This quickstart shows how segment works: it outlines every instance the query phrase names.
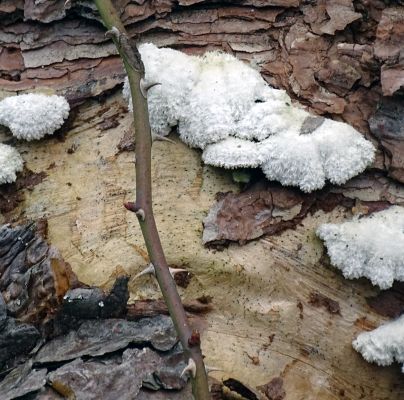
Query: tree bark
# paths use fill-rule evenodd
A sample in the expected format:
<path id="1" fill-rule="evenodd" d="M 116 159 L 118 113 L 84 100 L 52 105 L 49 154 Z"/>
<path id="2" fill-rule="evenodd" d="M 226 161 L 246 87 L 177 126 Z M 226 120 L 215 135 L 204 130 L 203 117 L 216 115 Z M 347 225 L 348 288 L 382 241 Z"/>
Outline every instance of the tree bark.
<path id="1" fill-rule="evenodd" d="M 287 90 L 291 96 L 310 107 L 314 112 L 347 121 L 365 134 L 370 135 L 368 121 L 376 111 L 377 105 L 391 98 L 399 103 L 401 113 L 404 78 L 403 54 L 404 50 L 404 7 L 401 2 L 389 5 L 381 1 L 347 0 L 310 2 L 295 0 L 274 0 L 268 1 L 242 0 L 233 5 L 227 2 L 195 0 L 175 0 L 137 2 L 128 0 L 117 0 L 114 2 L 131 37 L 141 32 L 143 40 L 197 54 L 210 50 L 223 50 L 257 66 L 270 84 Z M 123 69 L 113 44 L 104 37 L 102 28 L 91 1 L 71 2 L 65 10 L 63 0 L 37 4 L 32 0 L 7 1 L 0 3 L 0 43 L 2 47 L 0 54 L 0 85 L 4 91 L 31 90 L 38 86 L 46 86 L 66 95 L 74 103 L 105 92 L 123 81 Z M 404 133 L 393 134 L 376 127 L 373 131 L 382 147 L 374 167 L 387 170 L 396 180 L 404 181 L 404 164 L 399 150 L 391 149 L 391 141 L 401 150 Z"/>
<path id="2" fill-rule="evenodd" d="M 287 399 L 402 399 L 404 386 L 399 366 L 381 367 L 366 363 L 351 347 L 351 341 L 361 331 L 374 328 L 393 316 L 368 305 L 368 298 L 380 294 L 367 280 L 349 281 L 327 263 L 323 248 L 312 232 L 320 223 L 338 221 L 352 217 L 349 210 L 337 206 L 330 214 L 319 210 L 307 216 L 293 229 L 252 242 L 243 247 L 233 244 L 221 252 L 206 250 L 201 243 L 201 222 L 214 202 L 216 192 L 239 191 L 227 172 L 201 165 L 200 154 L 175 139 L 177 144 L 157 143 L 153 146 L 152 175 L 157 221 L 169 264 L 187 268 L 193 275 L 191 283 L 179 292 L 186 301 L 203 295 L 212 297 L 214 309 L 199 328 L 207 364 L 224 370 L 213 374 L 215 378 L 235 378 L 254 388 L 270 383 L 272 388 L 281 381 Z M 71 2 L 71 9 L 63 10 L 64 0 L 37 4 L 33 0 L 1 1 L 0 8 L 0 96 L 44 87 L 67 96 L 76 107 L 76 117 L 59 136 L 47 138 L 39 143 L 16 143 L 31 171 L 46 173 L 46 178 L 30 191 L 25 191 L 14 209 L 3 214 L 0 222 L 47 217 L 49 222 L 49 237 L 82 280 L 90 284 L 101 284 L 112 279 L 118 267 L 134 276 L 150 261 L 135 217 L 123 209 L 122 203 L 134 197 L 133 154 L 116 149 L 132 123 L 119 93 L 110 95 L 111 89 L 118 88 L 125 75 L 113 43 L 104 38 L 104 29 L 97 19 L 91 2 Z M 348 121 L 381 146 L 375 167 L 380 173 L 349 184 L 339 191 L 355 200 L 389 200 L 404 206 L 404 189 L 386 174 L 403 183 L 403 130 L 399 118 L 404 115 L 401 89 L 403 40 L 401 34 L 403 7 L 401 2 L 359 1 L 318 2 L 241 0 L 237 2 L 181 0 L 181 1 L 123 1 L 115 1 L 129 35 L 141 34 L 144 40 L 196 54 L 215 49 L 227 51 L 255 65 L 272 85 L 285 89 L 296 99 L 317 113 Z M 160 292 L 152 278 L 130 282 L 131 300 L 160 297 Z M 331 312 L 322 302 L 312 301 L 319 293 L 339 303 L 340 314 Z M 0 130 L 1 141 L 9 140 L 8 133 Z M 400 297 L 399 285 L 389 295 Z"/>

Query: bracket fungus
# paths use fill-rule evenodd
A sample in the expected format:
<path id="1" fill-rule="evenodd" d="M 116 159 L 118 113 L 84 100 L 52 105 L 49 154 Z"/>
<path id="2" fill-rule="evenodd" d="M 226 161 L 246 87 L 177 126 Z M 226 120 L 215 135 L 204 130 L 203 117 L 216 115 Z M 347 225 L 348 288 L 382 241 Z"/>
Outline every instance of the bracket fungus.
<path id="1" fill-rule="evenodd" d="M 384 324 L 372 331 L 359 334 L 352 344 L 355 350 L 361 353 L 365 360 L 369 362 L 374 362 L 381 366 L 386 366 L 391 364 L 395 361 L 402 363 L 402 372 L 404 372 L 404 343 L 403 339 L 404 335 L 404 315 L 395 320 Z"/>
<path id="2" fill-rule="evenodd" d="M 276 180 L 285 185 L 297 186 L 306 193 L 322 188 L 328 180 L 335 184 L 341 184 L 365 170 L 374 161 L 375 149 L 373 144 L 365 139 L 361 134 L 348 124 L 312 115 L 302 108 L 293 104 L 286 91 L 271 88 L 256 70 L 229 54 L 217 52 L 209 52 L 202 56 L 190 56 L 175 50 L 164 48 L 159 49 L 154 44 L 141 44 L 139 48 L 145 67 L 145 79 L 151 89 L 147 95 L 152 134 L 161 136 L 168 135 L 173 127 L 177 127 L 179 136 L 186 144 L 203 150 L 202 158 L 206 164 L 228 168 L 261 167 L 268 180 Z M 128 81 L 124 85 L 123 93 L 131 111 L 132 107 Z"/>
<path id="3" fill-rule="evenodd" d="M 357 217 L 353 220 L 339 224 L 323 224 L 317 230 L 317 234 L 325 243 L 332 264 L 341 270 L 345 278 L 350 279 L 364 277 L 370 279 L 373 285 L 377 285 L 382 289 L 389 289 L 393 284 L 394 280 L 404 281 L 404 228 L 404 208 L 397 206 L 393 206 L 388 209 L 361 218 Z"/>
<path id="4" fill-rule="evenodd" d="M 55 95 L 49 96 L 42 94 L 34 94 L 32 93 L 15 96 L 11 96 L 6 98 L 0 102 L 0 125 L 7 126 L 15 137 L 19 139 L 23 139 L 28 141 L 40 139 L 46 135 L 52 134 L 63 125 L 65 119 L 68 117 L 70 108 L 68 102 L 64 97 Z"/>

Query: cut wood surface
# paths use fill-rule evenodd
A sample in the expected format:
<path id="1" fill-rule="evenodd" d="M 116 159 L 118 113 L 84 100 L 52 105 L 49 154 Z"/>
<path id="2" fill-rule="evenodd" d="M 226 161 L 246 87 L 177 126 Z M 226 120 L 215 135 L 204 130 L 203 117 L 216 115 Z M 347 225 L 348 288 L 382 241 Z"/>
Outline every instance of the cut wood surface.
<path id="1" fill-rule="evenodd" d="M 322 243 L 314 236 L 314 229 L 320 222 L 341 220 L 351 217 L 351 211 L 339 206 L 326 215 L 322 210 L 306 217 L 296 229 L 253 241 L 242 247 L 235 243 L 221 251 L 205 249 L 202 243 L 202 221 L 215 201 L 217 191 L 239 191 L 228 172 L 202 165 L 199 152 L 188 148 L 172 135 L 176 143 L 156 142 L 153 147 L 153 184 L 157 222 L 169 263 L 189 270 L 193 275 L 189 285 L 181 291 L 183 298 L 190 300 L 202 295 L 211 296 L 214 310 L 207 314 L 202 340 L 207 365 L 222 369 L 212 374 L 216 378 L 235 378 L 254 388 L 281 376 L 287 399 L 401 399 L 404 392 L 404 385 L 399 366 L 380 367 L 366 363 L 351 347 L 351 340 L 361 331 L 374 328 L 385 320 L 368 306 L 365 298 L 379 293 L 367 280 L 349 281 L 327 264 Z M 146 251 L 135 215 L 124 210 L 123 201 L 133 200 L 134 172 L 133 152 L 120 152 L 117 147 L 131 123 L 131 116 L 125 113 L 122 97 L 117 93 L 102 104 L 92 100 L 81 106 L 70 130 L 61 137 L 51 137 L 39 142 L 17 144 L 32 172 L 46 172 L 46 178 L 30 190 L 25 190 L 24 199 L 14 210 L 2 215 L 3 222 L 12 220 L 48 218 L 48 239 L 55 245 L 83 282 L 98 285 L 112 283 L 116 274 L 123 269 L 134 277 L 147 263 Z M 157 283 L 149 276 L 130 281 L 131 300 L 160 297 Z M 366 200 L 376 196 L 378 191 L 356 188 L 356 195 Z M 119 124 L 111 129 L 103 129 L 112 116 Z M 395 187 L 393 192 L 398 199 L 404 195 L 402 187 Z M 345 192 L 354 193 L 353 187 Z"/>

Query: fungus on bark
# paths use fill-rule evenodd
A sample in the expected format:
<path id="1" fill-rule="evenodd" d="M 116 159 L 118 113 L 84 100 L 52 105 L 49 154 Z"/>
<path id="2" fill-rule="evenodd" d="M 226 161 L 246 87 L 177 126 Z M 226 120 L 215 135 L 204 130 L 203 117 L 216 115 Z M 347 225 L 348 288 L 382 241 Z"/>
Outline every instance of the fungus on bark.
<path id="1" fill-rule="evenodd" d="M 339 224 L 323 224 L 317 230 L 317 234 L 325 243 L 332 264 L 341 270 L 345 278 L 350 279 L 364 277 L 370 279 L 373 285 L 377 285 L 382 289 L 389 289 L 393 284 L 394 280 L 404 281 L 404 228 L 404 207 L 394 206 L 386 210 L 381 211 L 362 218 L 358 217 L 350 221 Z"/>
<path id="2" fill-rule="evenodd" d="M 386 366 L 391 364 L 395 361 L 400 363 L 404 363 L 404 316 L 402 316 L 397 319 L 384 324 L 372 331 L 359 334 L 352 344 L 355 350 L 362 354 L 365 360 L 372 363 L 376 363 L 381 366 Z M 402 366 L 402 372 L 404 372 L 404 364 Z"/>
<path id="3" fill-rule="evenodd" d="M 0 124 L 9 128 L 14 137 L 28 141 L 40 139 L 46 135 L 52 134 L 63 125 L 65 119 L 69 116 L 70 105 L 64 97 L 55 95 L 49 96 L 42 94 L 34 94 L 32 93 L 15 96 L 11 96 L 0 101 Z M 22 170 L 23 166 L 23 161 L 17 150 L 10 146 L 4 144 L 0 144 L 0 184 L 14 182 L 16 179 L 16 173 Z"/>
<path id="4" fill-rule="evenodd" d="M 299 133 L 294 129 L 290 131 L 286 131 L 273 136 L 264 141 L 266 158 L 262 165 L 262 169 L 268 179 L 278 181 L 285 185 L 299 186 L 302 191 L 309 192 L 322 188 L 328 179 L 333 184 L 342 184 L 363 171 L 373 160 L 375 151 L 372 143 L 364 139 L 356 130 L 346 123 L 325 119 L 316 126 L 317 122 L 311 128 L 305 121 L 314 120 L 309 114 L 299 127 Z"/>
<path id="5" fill-rule="evenodd" d="M 70 108 L 68 102 L 64 97 L 55 95 L 49 96 L 42 94 L 35 94 L 31 93 L 15 96 L 11 96 L 6 98 L 0 102 L 0 125 L 7 126 L 15 137 L 19 139 L 23 139 L 28 141 L 40 139 L 46 135 L 52 134 L 63 125 L 65 119 L 68 117 Z"/>
<path id="6" fill-rule="evenodd" d="M 167 135 L 175 125 L 180 137 L 187 145 L 204 150 L 203 159 L 206 164 L 227 168 L 260 167 L 269 180 L 276 180 L 285 185 L 299 186 L 302 191 L 309 192 L 322 188 L 328 180 L 335 184 L 341 184 L 363 171 L 374 159 L 375 147 L 352 127 L 344 123 L 312 115 L 299 106 L 294 105 L 286 92 L 270 87 L 255 69 L 228 54 L 213 51 L 202 56 L 189 56 L 171 49 L 159 49 L 152 44 L 142 44 L 139 48 L 145 67 L 145 82 L 159 82 L 148 94 L 148 104 L 152 133 L 158 135 Z M 131 99 L 126 80 L 123 92 L 131 110 Z"/>
<path id="7" fill-rule="evenodd" d="M 263 162 L 263 154 L 258 143 L 233 137 L 229 137 L 222 141 L 208 145 L 205 149 L 202 155 L 203 161 L 207 164 L 219 167 L 230 168 L 236 168 L 257 167 Z"/>
<path id="8" fill-rule="evenodd" d="M 16 173 L 23 169 L 23 161 L 18 151 L 14 148 L 6 144 L 0 143 L 0 184 L 9 183 L 13 183 L 16 179 Z"/>

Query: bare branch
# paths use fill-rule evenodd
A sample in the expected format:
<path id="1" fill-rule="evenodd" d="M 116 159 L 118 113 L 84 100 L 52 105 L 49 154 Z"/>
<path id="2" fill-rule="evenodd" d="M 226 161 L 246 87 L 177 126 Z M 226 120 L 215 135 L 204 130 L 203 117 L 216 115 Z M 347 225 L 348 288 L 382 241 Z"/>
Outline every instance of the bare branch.
<path id="1" fill-rule="evenodd" d="M 136 137 L 136 201 L 124 204 L 126 208 L 137 213 L 138 219 L 149 255 L 150 261 L 154 268 L 155 274 L 186 356 L 195 367 L 191 366 L 190 370 L 194 397 L 198 400 L 209 400 L 210 398 L 207 376 L 199 343 L 190 347 L 189 340 L 192 335 L 184 309 L 174 281 L 170 272 L 161 244 L 152 209 L 151 160 L 151 152 L 152 138 L 149 121 L 147 103 L 141 91 L 141 81 L 144 77 L 144 67 L 138 50 L 135 44 L 131 42 L 111 0 L 94 0 L 104 24 L 110 33 L 108 33 L 114 42 L 123 61 L 129 80 L 133 105 L 134 125 Z"/>

